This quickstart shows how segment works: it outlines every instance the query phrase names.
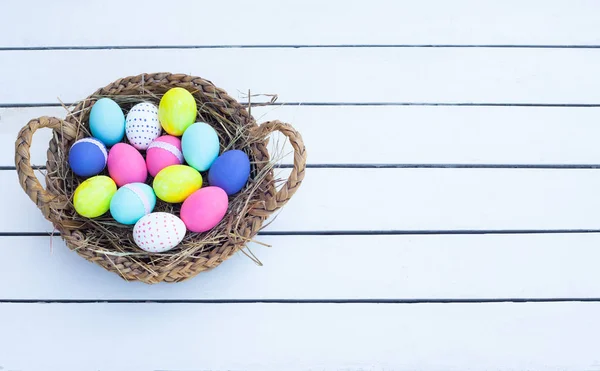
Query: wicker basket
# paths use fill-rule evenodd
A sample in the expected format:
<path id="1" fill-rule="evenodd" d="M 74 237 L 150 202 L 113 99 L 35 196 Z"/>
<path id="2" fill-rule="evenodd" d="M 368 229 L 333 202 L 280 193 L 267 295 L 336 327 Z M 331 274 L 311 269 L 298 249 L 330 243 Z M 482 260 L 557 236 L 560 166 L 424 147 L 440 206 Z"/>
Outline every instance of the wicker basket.
<path id="1" fill-rule="evenodd" d="M 245 107 L 210 82 L 202 78 L 180 74 L 152 73 L 120 79 L 97 91 L 74 107 L 64 120 L 51 117 L 41 117 L 30 121 L 20 132 L 16 142 L 15 162 L 20 183 L 27 194 L 59 232 L 69 248 L 84 258 L 120 275 L 124 279 L 150 283 L 182 281 L 217 266 L 242 248 L 258 233 L 267 217 L 284 205 L 297 190 L 304 176 L 306 151 L 300 134 L 289 125 L 278 121 L 266 122 L 259 126 Z M 134 246 L 130 227 L 119 225 L 107 216 L 99 222 L 86 219 L 76 215 L 72 202 L 72 196 L 76 187 L 82 180 L 73 175 L 68 165 L 67 157 L 70 146 L 77 140 L 89 135 L 88 119 L 91 107 L 96 100 L 103 96 L 110 97 L 122 105 L 126 96 L 125 111 L 139 101 L 150 101 L 157 104 L 163 94 L 172 87 L 182 87 L 191 92 L 198 102 L 200 119 L 213 124 L 221 138 L 221 147 L 241 149 L 249 155 L 252 165 L 251 180 L 253 192 L 242 192 L 243 201 L 235 204 L 246 206 L 233 209 L 231 205 L 223 221 L 211 232 L 203 234 L 188 233 L 184 240 L 175 250 L 179 252 L 176 258 L 161 258 L 160 254 L 145 253 Z M 268 136 L 277 130 L 287 137 L 294 150 L 294 164 L 287 181 L 277 190 L 267 148 Z M 30 149 L 33 133 L 40 128 L 52 128 L 53 134 L 47 154 L 46 190 L 39 182 L 30 163 Z M 236 143 L 223 143 L 223 133 L 228 130 L 240 133 Z M 118 232 L 125 237 L 116 241 L 102 232 Z"/>

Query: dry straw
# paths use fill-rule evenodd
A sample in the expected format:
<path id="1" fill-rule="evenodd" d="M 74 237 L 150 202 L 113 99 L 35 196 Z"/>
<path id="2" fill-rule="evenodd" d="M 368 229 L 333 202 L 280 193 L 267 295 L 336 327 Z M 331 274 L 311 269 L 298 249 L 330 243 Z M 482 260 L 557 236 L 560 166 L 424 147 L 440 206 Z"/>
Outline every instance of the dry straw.
<path id="1" fill-rule="evenodd" d="M 240 250 L 259 263 L 252 253 L 245 246 L 261 229 L 266 218 L 283 206 L 300 186 L 305 172 L 306 151 L 300 134 L 289 125 L 278 121 L 271 121 L 258 125 L 245 107 L 205 79 L 181 74 L 155 73 L 122 78 L 97 91 L 71 108 L 66 118 L 41 117 L 30 121 L 20 132 L 16 142 L 15 162 L 21 186 L 47 219 L 52 222 L 70 248 L 89 261 L 96 263 L 128 280 L 138 280 L 146 283 L 179 282 L 215 267 Z M 189 233 L 178 247 L 168 252 L 158 254 L 145 252 L 136 247 L 132 237 L 132 227 L 118 224 L 109 216 L 92 219 L 83 218 L 76 213 L 72 204 L 73 193 L 82 180 L 75 176 L 69 168 L 67 158 L 69 148 L 77 140 L 90 135 L 88 122 L 91 106 L 100 97 L 111 97 L 127 112 L 136 103 L 147 101 L 157 104 L 164 93 L 172 87 L 182 87 L 191 92 L 197 101 L 198 119 L 211 124 L 219 134 L 222 150 L 239 149 L 247 152 L 251 161 L 251 177 L 246 187 L 231 199 L 227 214 L 220 224 L 207 233 Z M 278 185 L 273 173 L 275 159 L 270 158 L 266 147 L 269 135 L 278 130 L 288 139 L 294 150 L 294 164 L 288 179 Z M 33 133 L 44 127 L 54 129 L 47 154 L 46 190 L 39 182 L 30 163 L 30 149 Z M 159 201 L 155 210 L 178 214 L 180 206 Z"/>

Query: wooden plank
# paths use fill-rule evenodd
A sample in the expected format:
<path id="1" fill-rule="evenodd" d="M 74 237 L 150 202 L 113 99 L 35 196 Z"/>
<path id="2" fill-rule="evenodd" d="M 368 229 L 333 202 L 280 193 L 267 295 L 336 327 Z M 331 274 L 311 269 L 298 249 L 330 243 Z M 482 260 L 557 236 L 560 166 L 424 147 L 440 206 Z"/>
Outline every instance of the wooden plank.
<path id="1" fill-rule="evenodd" d="M 18 47 L 40 46 L 155 45 L 172 45 L 323 44 L 590 44 L 597 43 L 600 36 L 597 25 L 598 3 L 594 1 L 526 1 L 510 0 L 499 3 L 464 0 L 448 2 L 430 0 L 416 2 L 375 0 L 367 2 L 350 0 L 342 5 L 311 0 L 303 1 L 302 6 L 284 6 L 276 0 L 258 0 L 250 3 L 242 1 L 200 3 L 196 2 L 172 1 L 166 8 L 164 2 L 153 0 L 126 2 L 109 0 L 84 6 L 76 1 L 37 4 L 34 10 L 24 2 L 9 2 L 3 6 L 4 21 L 0 27 L 0 45 Z M 132 32 L 123 32 L 123 20 L 132 16 Z"/>
<path id="2" fill-rule="evenodd" d="M 270 244 L 272 249 L 250 243 L 250 248 L 263 264 L 261 268 L 240 252 L 216 269 L 181 283 L 149 286 L 138 282 L 126 283 L 116 275 L 86 261 L 67 249 L 60 238 L 36 237 L 1 237 L 0 261 L 8 262 L 0 272 L 0 300 L 162 300 L 300 300 L 413 299 L 576 298 L 600 298 L 600 273 L 597 269 L 599 234 L 558 234 L 552 235 L 381 236 L 260 236 L 257 240 Z"/>
<path id="3" fill-rule="evenodd" d="M 600 209 L 600 198 L 596 195 L 600 187 L 600 172 L 593 170 L 456 169 L 307 169 L 305 180 L 298 192 L 266 230 L 273 231 L 440 230 L 539 229 L 598 229 L 597 214 Z M 0 182 L 4 186 L 5 209 L 20 211 L 0 214 L 0 232 L 28 232 L 51 231 L 50 226 L 20 188 L 15 171 L 1 171 Z M 285 178 L 286 170 L 280 173 Z"/>
<path id="4" fill-rule="evenodd" d="M 598 120 L 600 108 L 490 107 L 348 106 L 275 106 L 253 108 L 252 112 L 258 122 L 277 119 L 292 123 L 301 133 L 308 148 L 310 164 L 559 164 L 600 164 L 600 148 L 596 140 L 600 135 Z M 0 166 L 14 166 L 14 141 L 21 127 L 33 118 L 45 115 L 64 117 L 65 109 L 58 107 L 38 107 L 34 108 L 0 108 Z M 35 137 L 32 148 L 32 162 L 37 165 L 45 165 L 47 144 L 51 136 L 51 130 L 41 130 Z M 290 154 L 282 161 L 289 165 L 292 159 Z"/>
<path id="5" fill-rule="evenodd" d="M 600 60 L 600 49 L 528 49 L 364 48 L 341 48 L 291 49 L 272 48 L 266 49 L 127 50 L 47 51 L 3 51 L 0 67 L 5 73 L 0 76 L 0 103 L 26 103 L 57 102 L 57 97 L 67 102 L 83 99 L 97 89 L 119 78 L 144 72 L 163 71 L 182 72 L 206 77 L 238 98 L 250 89 L 255 93 L 278 93 L 281 102 L 469 102 L 595 104 L 600 103 L 600 75 L 596 73 Z M 23 81 L 36 81 L 34 89 Z"/>
<path id="6" fill-rule="evenodd" d="M 419 305 L 261 304 L 91 304 L 83 305 L 61 304 L 0 304 L 0 324 L 4 335 L 0 341 L 0 358 L 5 369 L 64 371 L 88 369 L 101 370 L 121 370 L 126 363 L 127 368 L 139 370 L 230 370 L 387 370 L 391 369 L 448 370 L 529 369 L 542 370 L 597 370 L 597 335 L 600 330 L 599 303 L 576 303 L 563 303 Z"/>

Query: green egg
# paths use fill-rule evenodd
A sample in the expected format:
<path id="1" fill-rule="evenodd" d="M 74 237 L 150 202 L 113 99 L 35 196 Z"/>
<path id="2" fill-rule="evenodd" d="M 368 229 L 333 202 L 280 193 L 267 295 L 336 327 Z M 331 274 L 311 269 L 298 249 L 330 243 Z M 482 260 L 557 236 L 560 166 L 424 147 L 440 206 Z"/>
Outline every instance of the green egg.
<path id="1" fill-rule="evenodd" d="M 116 183 L 109 177 L 100 175 L 89 178 L 80 184 L 75 191 L 73 201 L 76 212 L 80 215 L 89 218 L 94 218 L 102 215 L 108 211 L 110 207 L 110 202 L 117 190 Z"/>

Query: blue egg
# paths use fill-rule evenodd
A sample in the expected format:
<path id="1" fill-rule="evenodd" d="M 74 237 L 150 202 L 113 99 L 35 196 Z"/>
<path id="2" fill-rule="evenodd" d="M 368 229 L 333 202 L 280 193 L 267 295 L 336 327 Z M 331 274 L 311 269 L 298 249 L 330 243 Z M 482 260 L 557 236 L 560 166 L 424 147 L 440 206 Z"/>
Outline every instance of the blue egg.
<path id="1" fill-rule="evenodd" d="M 103 171 L 107 163 L 107 150 L 104 144 L 95 138 L 83 138 L 72 145 L 69 151 L 69 155 L 68 159 L 70 167 L 75 174 L 82 177 L 88 177 L 97 175 Z"/>
<path id="2" fill-rule="evenodd" d="M 219 139 L 215 130 L 208 124 L 201 122 L 197 122 L 188 127 L 183 134 L 181 143 L 183 156 L 187 164 L 199 171 L 205 171 L 209 169 L 219 154 Z"/>
<path id="3" fill-rule="evenodd" d="M 128 183 L 117 190 L 110 203 L 110 212 L 113 218 L 121 224 L 132 225 L 144 216 L 152 212 L 156 204 L 156 197 L 152 187 L 143 183 Z"/>
<path id="4" fill-rule="evenodd" d="M 125 134 L 125 117 L 123 111 L 116 102 L 108 98 L 101 98 L 93 105 L 90 113 L 89 124 L 92 135 L 100 140 L 107 146 L 111 146 L 121 141 Z"/>
<path id="5" fill-rule="evenodd" d="M 214 161 L 209 171 L 208 177 L 208 181 L 211 186 L 216 186 L 222 188 L 228 195 L 232 195 L 240 191 L 246 184 L 249 178 L 250 172 L 250 162 L 248 156 L 243 151 L 237 150 L 230 150 L 225 152 Z"/>

